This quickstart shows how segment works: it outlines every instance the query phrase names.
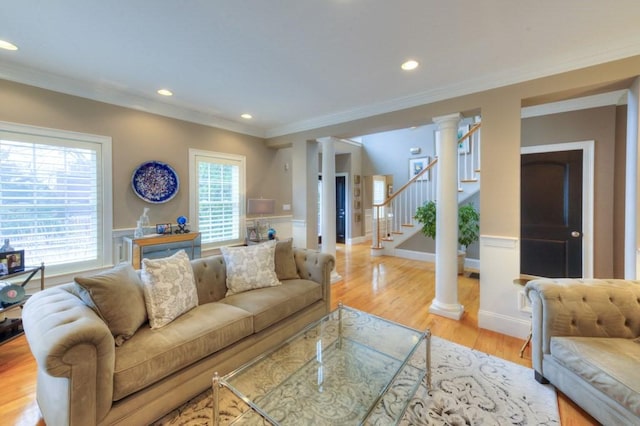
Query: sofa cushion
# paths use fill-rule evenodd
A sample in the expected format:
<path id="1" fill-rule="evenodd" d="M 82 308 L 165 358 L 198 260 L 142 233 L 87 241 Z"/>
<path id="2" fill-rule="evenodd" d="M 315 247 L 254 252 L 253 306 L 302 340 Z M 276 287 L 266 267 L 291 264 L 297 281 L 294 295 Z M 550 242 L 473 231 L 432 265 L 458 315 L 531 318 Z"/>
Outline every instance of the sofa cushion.
<path id="1" fill-rule="evenodd" d="M 275 248 L 275 255 L 274 259 L 276 276 L 280 280 L 297 279 L 301 277 L 298 274 L 294 256 L 293 245 L 293 239 L 288 239 L 286 240 L 277 242 Z"/>
<path id="2" fill-rule="evenodd" d="M 226 267 L 226 272 L 227 296 L 255 289 L 276 286 L 281 284 L 275 272 L 274 255 L 275 257 L 275 239 L 264 243 L 243 247 L 221 247 L 221 251 L 225 261 Z"/>
<path id="3" fill-rule="evenodd" d="M 208 303 L 194 308 L 160 329 L 151 329 L 146 325 L 140 328 L 127 344 L 116 349 L 116 357 L 114 375 L 114 389 L 113 400 L 116 401 L 144 388 L 173 373 L 211 354 L 236 342 L 252 333 L 252 314 L 233 306 L 219 303 Z"/>
<path id="4" fill-rule="evenodd" d="M 142 282 L 130 263 L 121 263 L 111 269 L 92 276 L 79 276 L 74 278 L 78 294 L 85 304 L 93 309 L 105 322 L 113 335 L 117 346 L 121 345 L 134 334 L 143 323 L 147 321 L 147 313 L 145 305 Z"/>
<path id="5" fill-rule="evenodd" d="M 221 300 L 221 303 L 229 304 L 250 312 L 254 315 L 253 324 L 254 332 L 258 332 L 302 309 L 317 301 L 322 299 L 322 288 L 320 284 L 307 280 L 298 279 L 284 281 L 281 286 L 258 289 L 233 295 Z"/>
<path id="6" fill-rule="evenodd" d="M 143 259 L 141 276 L 144 287 L 145 302 L 151 328 L 161 328 L 182 314 L 198 305 L 197 291 L 192 268 L 189 258 L 184 250 L 180 250 L 172 256 L 158 259 Z"/>
<path id="7" fill-rule="evenodd" d="M 203 304 L 218 301 L 224 298 L 227 290 L 226 283 L 226 268 L 223 256 L 216 255 L 205 257 L 191 260 L 191 262 L 198 294 L 198 303 Z"/>
<path id="8" fill-rule="evenodd" d="M 631 339 L 618 338 L 570 337 L 551 337 L 550 352 L 554 360 L 582 378 L 597 389 L 610 397 L 640 417 L 640 345 Z"/>

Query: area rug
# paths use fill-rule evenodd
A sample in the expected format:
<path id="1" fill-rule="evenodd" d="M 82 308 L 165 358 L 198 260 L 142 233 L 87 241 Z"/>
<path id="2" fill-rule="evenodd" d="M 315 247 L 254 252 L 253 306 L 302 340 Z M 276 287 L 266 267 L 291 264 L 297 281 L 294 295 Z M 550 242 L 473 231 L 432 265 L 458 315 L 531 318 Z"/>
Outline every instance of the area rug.
<path id="1" fill-rule="evenodd" d="M 379 426 L 393 424 L 393 418 L 401 417 L 399 424 L 404 426 L 425 425 L 560 425 L 556 394 L 553 386 L 540 384 L 534 380 L 533 370 L 434 336 L 431 340 L 432 348 L 432 388 L 428 391 L 425 378 L 405 408 L 406 392 L 414 392 L 411 377 L 416 369 L 424 365 L 426 351 L 419 350 L 397 378 L 366 424 Z M 212 399 L 210 390 L 197 396 L 156 422 L 153 426 L 191 426 L 211 424 Z M 232 414 L 243 405 L 242 401 L 236 399 L 227 401 L 228 406 L 224 413 Z M 241 424 L 264 424 L 257 419 L 247 419 Z M 327 424 L 341 425 L 344 423 L 327 421 Z M 223 425 L 230 418 L 224 417 Z M 290 424 L 305 424 L 295 421 Z"/>

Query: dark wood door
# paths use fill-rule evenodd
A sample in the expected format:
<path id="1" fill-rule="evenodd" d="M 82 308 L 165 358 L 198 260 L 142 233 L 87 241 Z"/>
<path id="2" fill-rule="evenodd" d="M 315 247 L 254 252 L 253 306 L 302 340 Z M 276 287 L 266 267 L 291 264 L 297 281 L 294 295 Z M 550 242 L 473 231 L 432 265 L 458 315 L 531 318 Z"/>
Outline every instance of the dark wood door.
<path id="1" fill-rule="evenodd" d="M 583 152 L 579 150 L 529 154 L 522 154 L 521 162 L 521 273 L 555 278 L 566 277 L 582 277 L 582 181 L 583 173 L 582 160 Z"/>
<path id="2" fill-rule="evenodd" d="M 346 231 L 346 180 L 344 176 L 336 176 L 336 243 L 345 243 Z"/>
<path id="3" fill-rule="evenodd" d="M 345 243 L 346 235 L 346 178 L 343 176 L 336 176 L 336 231 L 336 243 Z M 318 243 L 322 245 L 322 240 L 321 229 L 318 229 Z M 319 199 L 321 199 L 322 185 L 319 184 Z M 322 176 L 319 174 L 319 182 L 322 182 Z M 322 211 L 322 206 L 319 206 L 319 211 Z"/>

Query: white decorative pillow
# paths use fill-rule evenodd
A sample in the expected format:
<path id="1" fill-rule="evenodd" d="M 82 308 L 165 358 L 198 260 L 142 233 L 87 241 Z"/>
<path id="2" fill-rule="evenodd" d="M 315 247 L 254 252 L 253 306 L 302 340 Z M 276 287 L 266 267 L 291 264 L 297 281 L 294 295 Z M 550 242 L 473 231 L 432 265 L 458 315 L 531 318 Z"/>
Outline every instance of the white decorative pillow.
<path id="1" fill-rule="evenodd" d="M 169 323 L 182 314 L 198 305 L 197 289 L 191 264 L 187 254 L 184 250 L 180 250 L 172 256 L 159 259 L 143 259 L 141 274 L 149 323 L 152 329 L 160 328 Z"/>
<path id="2" fill-rule="evenodd" d="M 225 261 L 226 269 L 226 281 L 227 291 L 226 296 L 254 289 L 268 287 L 276 286 L 281 284 L 275 272 L 275 265 L 274 261 L 276 240 L 272 240 L 264 243 L 242 247 L 222 247 L 221 251 Z"/>

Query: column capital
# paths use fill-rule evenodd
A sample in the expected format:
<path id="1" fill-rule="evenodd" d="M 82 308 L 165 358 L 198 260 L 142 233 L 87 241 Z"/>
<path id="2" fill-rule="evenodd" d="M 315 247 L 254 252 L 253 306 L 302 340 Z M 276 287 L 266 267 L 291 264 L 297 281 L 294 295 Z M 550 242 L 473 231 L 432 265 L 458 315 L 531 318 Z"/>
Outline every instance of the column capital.
<path id="1" fill-rule="evenodd" d="M 438 125 L 439 128 L 443 128 L 441 127 L 448 125 L 446 124 L 453 125 L 457 125 L 461 118 L 461 114 L 459 113 L 452 113 L 454 114 L 450 114 L 436 117 L 433 118 L 433 122 Z"/>

